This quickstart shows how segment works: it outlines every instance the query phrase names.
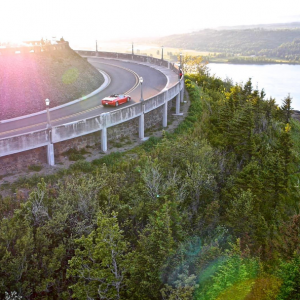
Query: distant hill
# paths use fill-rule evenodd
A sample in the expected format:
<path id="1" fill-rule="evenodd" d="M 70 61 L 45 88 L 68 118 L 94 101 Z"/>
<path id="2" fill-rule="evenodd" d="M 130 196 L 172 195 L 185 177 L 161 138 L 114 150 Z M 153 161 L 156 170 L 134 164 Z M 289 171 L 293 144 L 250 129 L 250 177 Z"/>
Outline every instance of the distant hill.
<path id="1" fill-rule="evenodd" d="M 263 49 L 274 49 L 285 43 L 291 43 L 296 39 L 300 39 L 300 29 L 286 29 L 268 30 L 255 28 L 257 29 L 231 30 L 221 30 L 207 29 L 186 34 L 173 35 L 161 38 L 157 42 L 167 47 L 171 47 L 188 49 L 192 49 L 200 51 L 225 52 L 251 54 L 256 54 Z"/>
<path id="2" fill-rule="evenodd" d="M 217 53 L 226 57 L 239 56 L 261 56 L 269 58 L 278 58 L 283 59 L 288 62 L 300 62 L 300 29 L 295 26 L 300 24 L 300 23 L 291 23 L 290 26 L 294 26 L 295 28 L 291 29 L 276 29 L 277 24 L 267 25 L 265 26 L 273 26 L 272 29 L 263 28 L 241 29 L 229 29 L 224 30 L 208 29 L 193 32 L 186 34 L 182 34 L 167 36 L 156 40 L 156 43 L 169 47 L 211 52 L 212 54 Z M 281 26 L 286 26 L 283 24 L 278 24 Z"/>
<path id="3" fill-rule="evenodd" d="M 300 28 L 300 22 L 294 22 L 290 23 L 282 23 L 264 24 L 247 25 L 231 26 L 223 26 L 215 28 L 213 29 L 220 30 L 233 30 L 252 29 L 257 28 L 270 29 L 268 30 L 275 29 L 293 29 Z"/>

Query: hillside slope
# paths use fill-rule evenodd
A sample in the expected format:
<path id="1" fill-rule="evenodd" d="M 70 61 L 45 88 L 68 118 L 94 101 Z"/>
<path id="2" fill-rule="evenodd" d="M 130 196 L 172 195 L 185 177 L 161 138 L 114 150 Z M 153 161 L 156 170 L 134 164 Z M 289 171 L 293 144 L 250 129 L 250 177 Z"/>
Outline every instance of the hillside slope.
<path id="1" fill-rule="evenodd" d="M 9 55 L 0 56 L 0 120 L 7 119 L 43 110 L 45 109 L 45 99 L 49 98 L 51 107 L 63 104 L 81 97 L 90 93 L 96 89 L 103 83 L 104 79 L 102 75 L 97 70 L 70 48 L 49 52 Z"/>

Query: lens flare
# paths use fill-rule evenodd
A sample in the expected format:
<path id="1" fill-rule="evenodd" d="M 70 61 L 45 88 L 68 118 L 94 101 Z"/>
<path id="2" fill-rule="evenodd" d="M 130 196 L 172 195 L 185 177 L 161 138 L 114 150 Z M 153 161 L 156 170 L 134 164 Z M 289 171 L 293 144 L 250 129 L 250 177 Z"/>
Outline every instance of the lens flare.
<path id="1" fill-rule="evenodd" d="M 66 85 L 68 85 L 74 83 L 77 79 L 79 75 L 79 72 L 77 68 L 72 68 L 68 70 L 63 74 L 62 78 L 62 82 Z"/>

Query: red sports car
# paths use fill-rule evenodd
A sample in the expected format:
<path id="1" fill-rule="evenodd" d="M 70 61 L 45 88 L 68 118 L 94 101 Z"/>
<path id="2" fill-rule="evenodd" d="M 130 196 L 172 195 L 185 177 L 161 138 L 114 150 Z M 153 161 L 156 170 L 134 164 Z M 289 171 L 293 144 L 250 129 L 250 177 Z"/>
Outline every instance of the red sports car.
<path id="1" fill-rule="evenodd" d="M 121 104 L 128 102 L 132 99 L 131 98 L 129 95 L 121 94 L 114 94 L 108 97 L 105 97 L 102 101 L 102 105 L 104 106 L 108 106 L 108 105 L 112 106 L 116 106 L 116 107 L 120 105 Z"/>

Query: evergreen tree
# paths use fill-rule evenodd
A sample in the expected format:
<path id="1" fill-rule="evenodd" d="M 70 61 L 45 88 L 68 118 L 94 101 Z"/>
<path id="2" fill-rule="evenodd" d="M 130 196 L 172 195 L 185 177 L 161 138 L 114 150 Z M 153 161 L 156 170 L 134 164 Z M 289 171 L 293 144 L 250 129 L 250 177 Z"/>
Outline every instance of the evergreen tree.
<path id="1" fill-rule="evenodd" d="M 292 113 L 293 108 L 291 107 L 292 103 L 292 97 L 291 99 L 290 94 L 288 94 L 288 96 L 283 99 L 283 103 L 282 104 L 281 109 L 283 113 L 283 118 L 285 123 L 290 123 L 290 120 Z"/>
<path id="2" fill-rule="evenodd" d="M 70 267 L 67 274 L 75 279 L 75 284 L 69 287 L 73 292 L 73 297 L 80 299 L 120 299 L 124 283 L 124 277 L 127 267 L 125 263 L 127 244 L 124 240 L 122 232 L 119 227 L 116 213 L 112 213 L 111 216 L 106 215 L 100 211 L 98 214 L 97 225 L 97 229 L 90 233 L 88 237 L 83 237 L 77 240 L 78 247 L 75 251 L 75 256 L 69 262 Z"/>
<path id="3" fill-rule="evenodd" d="M 292 152 L 293 145 L 291 137 L 291 126 L 287 123 L 284 129 L 281 133 L 279 141 L 279 146 L 281 154 L 283 159 L 284 169 L 284 181 L 286 189 L 288 187 L 288 183 L 289 175 L 291 172 Z"/>
<path id="4" fill-rule="evenodd" d="M 140 235 L 137 247 L 129 256 L 128 264 L 130 264 L 130 278 L 127 284 L 128 284 L 133 299 L 141 299 L 145 300 L 150 299 L 155 299 L 160 297 L 160 291 L 163 286 L 163 282 L 161 279 L 161 272 L 167 260 L 174 252 L 175 246 L 175 242 L 173 238 L 171 212 L 170 204 L 166 202 L 160 210 L 150 217 L 150 221 L 149 223 Z"/>

